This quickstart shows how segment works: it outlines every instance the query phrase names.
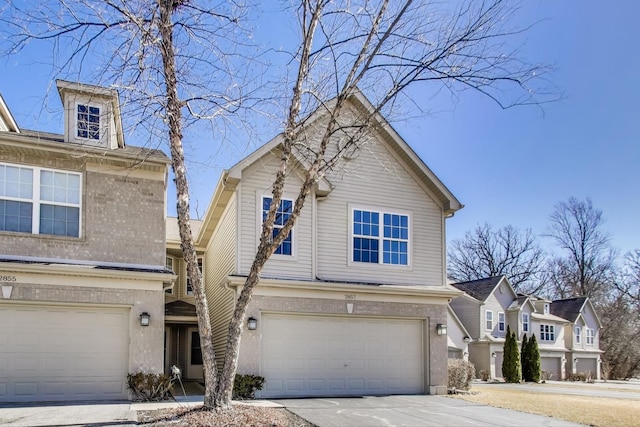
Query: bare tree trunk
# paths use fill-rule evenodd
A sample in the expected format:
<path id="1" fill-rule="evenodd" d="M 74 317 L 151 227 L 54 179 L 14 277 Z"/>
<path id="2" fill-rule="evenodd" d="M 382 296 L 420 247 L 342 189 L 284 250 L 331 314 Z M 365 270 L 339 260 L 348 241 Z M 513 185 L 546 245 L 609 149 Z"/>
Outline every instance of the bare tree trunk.
<path id="1" fill-rule="evenodd" d="M 217 377 L 211 327 L 207 301 L 203 286 L 202 277 L 198 267 L 197 260 L 190 223 L 189 192 L 182 142 L 182 126 L 181 103 L 178 98 L 175 59 L 175 52 L 173 44 L 173 25 L 171 16 L 175 2 L 171 0 L 158 0 L 160 12 L 159 30 L 162 38 L 161 49 L 166 85 L 166 110 L 169 132 L 172 167 L 174 173 L 177 195 L 177 215 L 183 256 L 187 264 L 187 274 L 193 286 L 198 323 L 198 327 L 202 350 L 205 385 L 204 407 L 210 409 L 215 407 L 214 393 L 216 388 Z"/>

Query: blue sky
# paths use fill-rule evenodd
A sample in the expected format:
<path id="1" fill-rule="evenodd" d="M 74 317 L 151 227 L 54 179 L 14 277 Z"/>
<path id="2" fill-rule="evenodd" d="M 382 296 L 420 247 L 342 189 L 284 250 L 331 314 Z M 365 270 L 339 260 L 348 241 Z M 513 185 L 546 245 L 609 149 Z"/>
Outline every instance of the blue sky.
<path id="1" fill-rule="evenodd" d="M 572 196 L 582 199 L 590 196 L 595 206 L 603 210 L 613 245 L 623 253 L 640 247 L 640 94 L 640 56 L 637 51 L 640 40 L 640 27 L 636 22 L 640 12 L 640 1 L 622 0 L 613 2 L 532 0 L 524 4 L 519 16 L 525 23 L 538 22 L 527 34 L 527 41 L 522 52 L 529 61 L 554 64 L 556 70 L 551 76 L 554 83 L 564 95 L 563 99 L 542 108 L 525 107 L 503 110 L 489 100 L 471 92 L 462 93 L 457 99 L 439 97 L 431 115 L 393 123 L 398 131 L 466 207 L 448 221 L 448 239 L 459 238 L 479 223 L 487 222 L 497 227 L 511 224 L 520 228 L 532 228 L 535 234 L 543 234 L 554 205 Z M 27 50 L 22 55 L 0 59 L 0 92 L 22 128 L 62 132 L 62 122 L 59 117 L 60 106 L 53 91 L 43 111 L 43 99 L 51 83 L 51 72 L 45 56 L 39 57 L 36 50 Z M 221 169 L 232 164 L 246 152 L 235 148 L 231 154 L 216 151 L 197 156 L 209 159 L 205 165 L 200 164 L 191 168 L 193 198 L 201 214 L 207 205 Z M 276 33 L 269 25 L 278 15 L 267 10 L 255 35 L 255 42 L 272 43 Z M 541 239 L 540 243 L 548 247 L 551 242 Z M 264 137 L 263 143 L 272 138 L 271 134 Z"/>

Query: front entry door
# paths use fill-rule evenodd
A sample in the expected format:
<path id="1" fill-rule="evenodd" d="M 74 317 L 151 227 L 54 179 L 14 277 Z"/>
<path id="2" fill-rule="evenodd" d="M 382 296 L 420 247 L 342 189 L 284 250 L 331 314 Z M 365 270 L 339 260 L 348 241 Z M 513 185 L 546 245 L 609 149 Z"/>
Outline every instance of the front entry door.
<path id="1" fill-rule="evenodd" d="M 202 354 L 198 330 L 196 327 L 188 328 L 188 343 L 187 366 L 186 378 L 191 379 L 203 379 L 203 369 Z"/>

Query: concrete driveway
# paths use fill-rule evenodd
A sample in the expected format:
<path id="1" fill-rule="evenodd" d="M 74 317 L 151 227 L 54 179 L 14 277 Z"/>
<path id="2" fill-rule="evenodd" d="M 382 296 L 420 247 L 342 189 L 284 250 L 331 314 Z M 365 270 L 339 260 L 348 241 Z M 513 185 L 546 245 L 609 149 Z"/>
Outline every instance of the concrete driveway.
<path id="1" fill-rule="evenodd" d="M 320 427 L 409 426 L 525 426 L 580 426 L 576 424 L 552 418 L 492 407 L 443 396 L 418 395 L 414 396 L 396 396 L 349 398 L 295 399 L 282 399 L 273 401 L 281 404 L 291 411 Z"/>
<path id="2" fill-rule="evenodd" d="M 67 402 L 59 404 L 0 404 L 0 426 L 52 426 L 56 427 L 79 426 L 97 427 L 114 426 L 137 426 L 137 420 L 136 412 L 132 410 L 129 402 L 101 402 L 76 404 Z"/>

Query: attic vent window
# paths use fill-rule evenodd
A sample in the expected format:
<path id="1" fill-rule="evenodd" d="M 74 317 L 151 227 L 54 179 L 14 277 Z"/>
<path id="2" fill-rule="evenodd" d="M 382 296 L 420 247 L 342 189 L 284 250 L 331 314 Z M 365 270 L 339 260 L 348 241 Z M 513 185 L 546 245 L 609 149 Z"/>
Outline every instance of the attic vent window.
<path id="1" fill-rule="evenodd" d="M 100 136 L 100 109 L 101 108 L 84 104 L 77 104 L 77 137 L 92 140 L 99 140 Z"/>

